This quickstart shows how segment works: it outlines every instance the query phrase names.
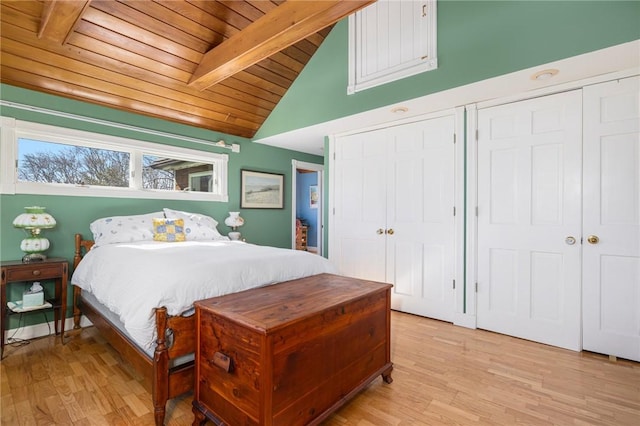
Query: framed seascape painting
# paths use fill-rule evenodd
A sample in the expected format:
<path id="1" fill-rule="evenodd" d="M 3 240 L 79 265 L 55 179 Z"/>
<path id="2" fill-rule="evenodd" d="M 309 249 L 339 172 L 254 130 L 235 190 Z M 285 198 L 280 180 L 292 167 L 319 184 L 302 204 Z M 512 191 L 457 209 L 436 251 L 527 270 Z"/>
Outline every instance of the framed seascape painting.
<path id="1" fill-rule="evenodd" d="M 241 170 L 241 197 L 240 208 L 254 208 L 277 209 L 284 208 L 284 174 L 269 173 L 246 170 Z"/>

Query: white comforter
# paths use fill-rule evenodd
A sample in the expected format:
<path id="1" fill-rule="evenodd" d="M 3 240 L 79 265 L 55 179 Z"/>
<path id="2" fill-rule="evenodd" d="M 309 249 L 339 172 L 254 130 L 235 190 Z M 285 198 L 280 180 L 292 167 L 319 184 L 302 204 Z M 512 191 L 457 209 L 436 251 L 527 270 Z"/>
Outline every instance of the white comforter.
<path id="1" fill-rule="evenodd" d="M 335 273 L 335 269 L 328 260 L 321 256 L 301 251 L 254 245 L 236 241 L 188 241 L 177 243 L 146 242 L 111 244 L 94 248 L 87 253 L 74 272 L 71 280 L 73 284 L 92 293 L 98 300 L 119 316 L 129 334 L 142 348 L 149 349 L 154 345 L 156 337 L 155 328 L 154 308 L 165 306 L 169 315 L 179 315 L 192 307 L 194 301 L 325 272 Z"/>

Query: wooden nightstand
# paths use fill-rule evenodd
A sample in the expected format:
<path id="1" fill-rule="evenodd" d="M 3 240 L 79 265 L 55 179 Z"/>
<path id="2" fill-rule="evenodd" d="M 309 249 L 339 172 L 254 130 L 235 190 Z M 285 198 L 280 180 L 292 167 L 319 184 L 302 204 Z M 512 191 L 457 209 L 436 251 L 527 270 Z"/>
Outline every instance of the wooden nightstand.
<path id="1" fill-rule="evenodd" d="M 19 282 L 27 282 L 53 280 L 55 281 L 55 294 L 53 299 L 45 299 L 53 306 L 36 310 L 27 311 L 29 312 L 39 311 L 43 309 L 52 309 L 54 312 L 54 327 L 56 335 L 58 334 L 58 323 L 60 323 L 60 334 L 62 343 L 64 343 L 64 326 L 67 307 L 68 261 L 62 258 L 50 258 L 43 261 L 28 263 L 22 263 L 22 261 L 1 261 L 1 270 L 0 307 L 0 331 L 2 335 L 0 339 L 0 359 L 2 359 L 5 342 L 5 331 L 7 315 L 14 315 L 16 313 L 7 308 L 7 286 L 12 283 Z"/>

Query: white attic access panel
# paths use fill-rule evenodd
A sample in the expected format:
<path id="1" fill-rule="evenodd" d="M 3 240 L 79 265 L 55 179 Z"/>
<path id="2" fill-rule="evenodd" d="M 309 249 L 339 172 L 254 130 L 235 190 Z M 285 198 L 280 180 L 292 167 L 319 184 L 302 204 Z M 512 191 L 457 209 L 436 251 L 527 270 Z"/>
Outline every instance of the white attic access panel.
<path id="1" fill-rule="evenodd" d="M 437 68 L 436 0 L 415 1 L 411 0 L 378 0 L 377 2 L 349 16 L 349 77 L 348 94 L 350 94 Z"/>

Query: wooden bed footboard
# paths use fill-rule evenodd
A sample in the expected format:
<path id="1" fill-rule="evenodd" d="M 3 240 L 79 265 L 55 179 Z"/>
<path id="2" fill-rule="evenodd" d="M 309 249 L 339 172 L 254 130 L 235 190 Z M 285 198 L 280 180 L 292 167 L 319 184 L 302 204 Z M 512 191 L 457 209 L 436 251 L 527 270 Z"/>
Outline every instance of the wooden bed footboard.
<path id="1" fill-rule="evenodd" d="M 176 366 L 171 366 L 172 360 L 195 352 L 195 316 L 169 316 L 165 307 L 156 308 L 156 329 L 158 337 L 154 356 L 150 357 L 133 342 L 121 331 L 115 327 L 96 310 L 83 299 L 80 287 L 73 286 L 74 302 L 74 328 L 80 328 L 80 321 L 81 315 L 85 315 L 101 333 L 104 337 L 132 366 L 143 378 L 144 385 L 152 392 L 154 409 L 155 425 L 164 425 L 167 401 L 193 389 L 194 383 L 194 361 L 184 362 Z M 93 245 L 93 241 L 83 239 L 81 234 L 75 234 L 74 270 L 81 261 L 83 256 Z"/>

